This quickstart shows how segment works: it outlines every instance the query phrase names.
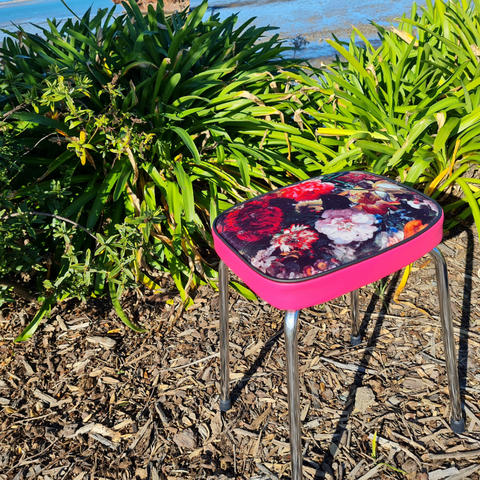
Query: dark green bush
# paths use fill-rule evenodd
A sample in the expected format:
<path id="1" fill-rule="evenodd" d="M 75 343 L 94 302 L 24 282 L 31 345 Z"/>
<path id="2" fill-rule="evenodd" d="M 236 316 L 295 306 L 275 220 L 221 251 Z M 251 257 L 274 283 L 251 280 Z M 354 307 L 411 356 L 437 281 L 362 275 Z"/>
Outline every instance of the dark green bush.
<path id="1" fill-rule="evenodd" d="M 480 138 L 480 2 L 430 0 L 419 15 L 416 5 L 394 30 L 377 26 L 382 44 L 376 49 L 355 29 L 350 42 L 330 42 L 344 58 L 319 71 L 307 69 L 281 57 L 286 49 L 275 35 L 266 42 L 262 37 L 269 28 L 255 28 L 248 22 L 236 29 L 236 16 L 221 21 L 217 14 L 205 20 L 206 2 L 192 12 L 165 18 L 160 7 L 144 17 L 132 0 L 118 18 L 106 10 L 60 25 L 52 21 L 39 35 L 10 33 L 0 49 L 0 188 L 0 278 L 36 278 L 37 289 L 46 300 L 35 319 L 19 339 L 29 338 L 50 305 L 58 299 L 103 294 L 106 284 L 120 318 L 134 329 L 118 303 L 124 289 L 142 282 L 158 293 L 162 290 L 153 280 L 157 271 L 171 274 L 185 305 L 191 304 L 190 293 L 203 282 L 215 286 L 217 276 L 209 226 L 217 214 L 234 203 L 296 180 L 349 168 L 362 169 L 396 177 L 440 199 L 449 217 L 448 227 L 473 218 L 480 227 L 478 163 Z M 245 295 L 251 296 L 247 288 L 231 283 Z M 365 47 L 355 45 L 357 35 L 365 41 Z M 0 283 L 5 301 L 7 287 Z"/>
<path id="2" fill-rule="evenodd" d="M 144 18 L 133 0 L 124 4 L 127 13 L 114 18 L 112 9 L 59 25 L 52 21 L 37 35 L 23 32 L 18 42 L 13 33 L 3 42 L 0 76 L 1 131 L 6 144 L 3 175 L 0 259 L 14 258 L 15 262 L 2 261 L 0 277 L 35 270 L 38 291 L 52 300 L 102 294 L 106 281 L 120 317 L 127 321 L 117 300 L 124 289 L 140 281 L 157 291 L 162 290 L 146 274 L 150 269 L 171 274 L 186 306 L 190 303 L 189 292 L 203 282 L 215 285 L 216 274 L 211 249 L 210 224 L 218 212 L 239 201 L 278 186 L 319 173 L 335 155 L 334 150 L 318 142 L 312 127 L 300 120 L 300 112 L 317 88 L 314 84 L 300 85 L 293 82 L 292 71 L 309 78 L 281 54 L 286 50 L 275 36 L 265 42 L 261 37 L 270 28 L 255 28 L 248 22 L 236 29 L 236 16 L 220 21 L 217 14 L 203 21 L 207 6 L 205 2 L 188 16 L 184 13 L 165 19 L 161 8 L 151 9 Z M 39 316 L 21 338 L 27 338 L 38 325 Z M 244 295 L 252 295 L 243 286 L 233 283 Z"/>

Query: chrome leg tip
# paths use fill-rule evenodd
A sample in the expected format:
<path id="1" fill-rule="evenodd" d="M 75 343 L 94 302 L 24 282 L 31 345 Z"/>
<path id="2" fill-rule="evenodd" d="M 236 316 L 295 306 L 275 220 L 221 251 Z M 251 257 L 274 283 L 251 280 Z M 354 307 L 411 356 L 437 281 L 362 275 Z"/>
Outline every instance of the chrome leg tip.
<path id="1" fill-rule="evenodd" d="M 231 407 L 231 399 L 225 400 L 220 399 L 220 408 L 221 412 L 227 412 Z"/>
<path id="2" fill-rule="evenodd" d="M 355 336 L 351 335 L 351 339 L 350 341 L 352 346 L 357 346 L 362 343 L 362 338 L 359 334 L 359 336 Z"/>
<path id="3" fill-rule="evenodd" d="M 450 423 L 451 428 L 454 433 L 458 433 L 459 434 L 464 432 L 465 430 L 465 423 L 463 417 L 461 420 L 457 421 L 456 421 L 452 419 Z"/>

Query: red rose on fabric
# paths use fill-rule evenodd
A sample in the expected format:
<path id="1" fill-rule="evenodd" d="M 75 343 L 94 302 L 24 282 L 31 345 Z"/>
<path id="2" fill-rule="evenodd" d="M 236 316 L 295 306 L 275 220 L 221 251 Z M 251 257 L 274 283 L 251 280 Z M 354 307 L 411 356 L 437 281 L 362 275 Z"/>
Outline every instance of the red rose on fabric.
<path id="1" fill-rule="evenodd" d="M 244 204 L 240 207 L 230 212 L 223 218 L 219 227 L 219 232 L 227 231 L 236 233 L 237 237 L 241 240 L 249 242 L 256 241 L 268 235 L 272 235 L 278 231 L 283 217 L 283 213 L 281 209 L 277 207 L 271 206 L 267 202 L 261 201 L 252 201 Z"/>
<path id="2" fill-rule="evenodd" d="M 313 180 L 311 181 L 306 181 L 299 184 L 284 188 L 280 191 L 280 196 L 284 198 L 288 198 L 298 202 L 305 201 L 310 201 L 318 199 L 322 195 L 330 193 L 335 187 L 335 185 L 327 182 L 323 183 L 319 180 Z"/>

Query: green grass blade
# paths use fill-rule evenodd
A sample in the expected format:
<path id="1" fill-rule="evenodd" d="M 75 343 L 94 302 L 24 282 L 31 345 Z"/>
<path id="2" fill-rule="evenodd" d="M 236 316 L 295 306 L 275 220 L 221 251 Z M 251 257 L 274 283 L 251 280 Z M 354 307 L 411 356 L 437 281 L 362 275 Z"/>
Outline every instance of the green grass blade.
<path id="1" fill-rule="evenodd" d="M 33 319 L 23 331 L 22 331 L 20 335 L 16 337 L 14 341 L 15 343 L 27 340 L 31 338 L 38 328 L 42 319 L 56 301 L 56 295 L 52 295 L 45 299 L 40 308 L 36 314 Z"/>
<path id="2" fill-rule="evenodd" d="M 125 325 L 131 329 L 138 333 L 143 333 L 147 331 L 147 330 L 139 327 L 132 323 L 128 318 L 124 312 L 119 301 L 116 287 L 114 282 L 109 281 L 109 291 L 111 300 L 116 313 Z"/>

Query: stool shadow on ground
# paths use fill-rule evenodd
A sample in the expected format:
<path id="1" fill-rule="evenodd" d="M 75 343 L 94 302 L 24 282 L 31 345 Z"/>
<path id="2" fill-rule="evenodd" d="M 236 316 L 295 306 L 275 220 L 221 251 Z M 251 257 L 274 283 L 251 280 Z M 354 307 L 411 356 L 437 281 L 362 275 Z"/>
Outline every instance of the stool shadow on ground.
<path id="1" fill-rule="evenodd" d="M 258 354 L 256 359 L 245 374 L 233 388 L 231 392 L 231 399 L 232 407 L 236 402 L 241 396 L 243 391 L 248 384 L 250 380 L 255 374 L 264 361 L 266 356 L 277 342 L 280 340 L 283 334 L 284 330 L 282 325 L 277 332 L 271 337 L 267 341 Z"/>
<path id="2" fill-rule="evenodd" d="M 392 277 L 384 297 L 374 293 L 371 299 L 362 320 L 362 324 L 360 331 L 362 338 L 365 338 L 365 333 L 376 306 L 379 301 L 384 305 L 380 311 L 375 321 L 372 334 L 366 343 L 364 341 L 358 348 L 364 351 L 363 355 L 354 362 L 364 368 L 368 368 L 369 360 L 369 352 L 375 349 L 385 318 L 388 313 L 385 309 L 385 305 L 389 305 L 393 299 L 393 296 L 399 280 L 401 271 L 397 271 Z M 348 422 L 351 422 L 350 416 L 354 407 L 356 389 L 363 386 L 363 378 L 365 373 L 358 371 L 350 385 L 344 387 L 349 390 L 349 394 L 342 412 L 340 418 L 347 418 L 347 423 L 339 421 L 333 434 L 329 447 L 322 452 L 318 450 L 318 454 L 324 454 L 324 461 L 316 473 L 316 478 L 323 478 L 328 472 L 333 478 L 337 478 L 337 472 L 333 472 L 332 467 L 334 459 L 332 452 L 336 451 L 341 441 L 343 436 L 348 434 L 347 427 Z M 344 469 L 343 465 L 339 464 L 337 468 Z"/>
<path id="3" fill-rule="evenodd" d="M 458 348 L 458 365 L 460 389 L 464 391 L 468 381 L 468 344 L 470 327 L 471 305 L 473 282 L 473 267 L 475 242 L 473 230 L 467 229 L 467 242 L 464 275 L 464 283 L 461 307 L 460 330 Z M 343 435 L 347 435 L 346 424 L 339 421 L 328 449 L 324 451 L 325 457 L 321 468 L 316 474 L 316 478 L 324 476 L 326 472 L 336 478 L 335 474 L 331 468 L 334 459 L 331 453 L 338 447 Z M 383 324 L 385 312 L 383 308 L 377 317 L 372 336 L 368 341 L 366 346 L 361 345 L 360 349 L 366 349 L 363 358 L 356 362 L 364 368 L 368 368 L 368 354 L 376 345 L 380 330 Z M 356 389 L 363 386 L 364 373 L 358 372 L 349 387 L 350 393 L 340 418 L 350 417 L 354 407 Z M 360 331 L 362 338 L 364 338 L 370 315 L 374 312 L 377 302 L 382 300 L 379 295 L 374 295 L 370 302 L 363 320 Z M 387 294 L 383 300 L 384 304 L 389 304 L 392 299 L 401 272 L 396 272 L 388 288 Z M 460 293 L 450 289 L 451 300 Z M 440 312 L 430 312 L 438 317 Z"/>
<path id="4" fill-rule="evenodd" d="M 461 328 L 458 355 L 458 362 L 460 381 L 460 387 L 463 391 L 467 383 L 468 355 L 468 344 L 470 324 L 470 314 L 473 270 L 474 248 L 474 238 L 471 230 L 467 230 L 467 254 L 465 262 L 465 281 L 463 291 L 461 313 Z M 360 329 L 361 336 L 365 339 L 365 334 L 378 302 L 382 302 L 383 306 L 376 316 L 372 334 L 367 343 L 363 342 L 357 349 L 363 350 L 362 357 L 357 359 L 355 363 L 364 368 L 368 368 L 370 352 L 375 349 L 387 312 L 385 307 L 391 304 L 395 290 L 400 278 L 401 271 L 397 271 L 391 278 L 386 293 L 383 297 L 377 293 L 373 295 L 365 312 Z M 356 389 L 363 386 L 364 372 L 357 372 L 352 382 L 345 387 L 350 391 L 340 418 L 348 418 L 347 423 L 339 421 L 334 432 L 329 447 L 321 450 L 314 446 L 310 447 L 312 451 L 323 457 L 323 463 L 317 469 L 315 478 L 324 478 L 326 472 L 336 478 L 336 473 L 332 469 L 334 458 L 331 452 L 336 450 L 341 441 L 343 436 L 348 434 L 347 429 L 347 424 L 352 421 L 350 417 L 354 407 Z M 267 355 L 282 337 L 284 330 L 282 325 L 278 330 L 265 344 L 248 370 L 233 388 L 231 392 L 232 406 L 236 403 L 247 385 L 264 362 Z M 345 319 L 346 328 L 350 328 L 350 311 Z M 316 463 L 304 458 L 304 464 L 311 466 Z M 451 297 L 454 298 L 456 292 L 451 291 Z M 430 312 L 437 316 L 440 312 Z M 350 345 L 345 341 L 345 347 Z M 381 424 L 375 429 L 381 428 Z M 340 469 L 345 467 L 338 465 Z"/>
<path id="5" fill-rule="evenodd" d="M 242 395 L 245 388 L 258 370 L 264 362 L 267 355 L 282 337 L 284 330 L 282 326 L 265 344 L 257 355 L 256 359 L 245 374 L 232 389 L 231 394 L 232 407 Z M 379 294 L 374 294 L 371 299 L 365 313 L 360 330 L 363 339 L 372 315 L 375 312 L 375 307 L 379 301 L 385 305 L 389 305 L 393 298 L 396 286 L 400 277 L 400 272 L 396 272 L 393 276 L 387 288 L 387 292 L 383 298 Z M 334 433 L 331 446 L 325 451 L 312 447 L 312 451 L 320 455 L 324 455 L 324 461 L 316 473 L 316 478 L 323 478 L 325 472 L 329 473 L 335 477 L 331 469 L 332 460 L 330 452 L 331 447 L 335 449 L 342 436 L 346 434 L 346 425 L 339 422 Z M 366 345 L 362 342 L 360 349 L 366 349 L 362 357 L 355 362 L 364 368 L 368 368 L 368 360 L 369 352 L 375 348 L 387 312 L 383 307 L 375 321 L 373 332 Z M 357 388 L 362 386 L 364 373 L 357 372 L 351 384 L 347 387 L 350 391 L 349 396 L 345 403 L 346 404 L 340 418 L 348 417 L 353 409 L 355 397 L 354 395 Z M 350 311 L 345 319 L 346 328 L 350 329 Z M 306 459 L 305 464 L 312 466 L 314 464 Z M 345 347 L 349 347 L 349 343 L 345 342 Z M 335 438 L 338 442 L 334 442 Z"/>
<path id="6" fill-rule="evenodd" d="M 465 264 L 463 293 L 461 309 L 460 328 L 458 356 L 459 377 L 460 389 L 464 391 L 467 385 L 468 371 L 468 345 L 470 326 L 470 311 L 472 304 L 472 292 L 473 284 L 472 280 L 473 274 L 474 248 L 474 235 L 471 229 L 467 229 L 467 243 Z"/>

